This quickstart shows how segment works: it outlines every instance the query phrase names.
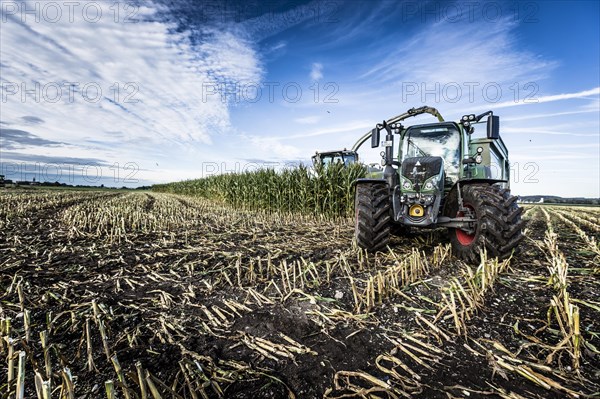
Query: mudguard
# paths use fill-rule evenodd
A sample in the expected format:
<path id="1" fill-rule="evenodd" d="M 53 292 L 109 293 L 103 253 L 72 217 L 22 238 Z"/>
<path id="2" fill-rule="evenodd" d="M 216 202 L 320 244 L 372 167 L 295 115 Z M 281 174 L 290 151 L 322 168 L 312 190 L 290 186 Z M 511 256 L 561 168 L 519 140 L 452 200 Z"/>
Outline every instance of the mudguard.
<path id="1" fill-rule="evenodd" d="M 386 183 L 387 185 L 387 181 L 384 179 L 363 178 L 362 178 L 358 178 L 360 179 L 356 179 L 352 184 L 352 186 L 354 186 L 358 184 L 371 183 Z"/>
<path id="2" fill-rule="evenodd" d="M 444 199 L 444 202 L 442 215 L 452 217 L 456 215 L 449 215 L 448 213 L 450 209 L 455 209 L 457 206 L 457 202 L 458 198 L 457 193 L 459 183 L 462 186 L 474 184 L 485 184 L 492 185 L 498 183 L 507 183 L 507 180 L 493 179 L 484 179 L 470 178 L 466 178 L 458 181 L 454 184 Z"/>

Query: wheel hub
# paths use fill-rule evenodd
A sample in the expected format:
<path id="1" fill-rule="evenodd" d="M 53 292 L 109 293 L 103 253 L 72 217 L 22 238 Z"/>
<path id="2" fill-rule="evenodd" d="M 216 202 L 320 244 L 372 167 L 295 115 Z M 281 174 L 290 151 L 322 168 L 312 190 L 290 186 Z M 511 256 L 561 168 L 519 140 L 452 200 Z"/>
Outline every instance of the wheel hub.
<path id="1" fill-rule="evenodd" d="M 411 206 L 409 210 L 409 215 L 412 217 L 419 218 L 423 216 L 424 216 L 424 209 L 422 205 L 418 204 L 415 204 Z"/>
<path id="2" fill-rule="evenodd" d="M 463 230 L 464 229 L 455 229 L 457 239 L 461 245 L 470 245 L 475 239 L 476 228 L 471 228 Z M 463 209 L 458 211 L 456 217 L 476 218 L 474 210 L 472 206 L 468 204 L 464 204 Z"/>

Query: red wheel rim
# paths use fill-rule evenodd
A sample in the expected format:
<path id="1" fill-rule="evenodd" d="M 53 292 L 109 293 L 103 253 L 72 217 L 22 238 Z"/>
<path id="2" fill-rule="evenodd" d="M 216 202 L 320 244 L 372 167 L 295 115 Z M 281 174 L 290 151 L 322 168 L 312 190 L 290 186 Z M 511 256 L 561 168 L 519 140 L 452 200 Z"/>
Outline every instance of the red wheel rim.
<path id="1" fill-rule="evenodd" d="M 457 239 L 461 245 L 467 246 L 471 244 L 475 239 L 475 233 L 471 234 L 468 233 L 463 230 L 459 229 L 455 229 Z M 471 205 L 465 204 L 464 207 L 470 209 L 473 213 L 474 214 L 474 210 Z M 463 211 L 458 211 L 456 216 L 459 217 L 463 217 L 464 215 Z"/>

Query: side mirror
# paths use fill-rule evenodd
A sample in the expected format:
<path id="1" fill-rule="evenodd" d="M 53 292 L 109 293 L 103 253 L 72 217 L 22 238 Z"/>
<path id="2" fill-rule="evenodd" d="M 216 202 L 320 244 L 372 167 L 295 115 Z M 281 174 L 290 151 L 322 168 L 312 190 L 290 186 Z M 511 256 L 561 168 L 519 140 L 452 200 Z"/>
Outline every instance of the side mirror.
<path id="1" fill-rule="evenodd" d="M 499 116 L 494 115 L 490 115 L 487 120 L 487 138 L 490 139 L 498 139 L 499 137 Z"/>
<path id="2" fill-rule="evenodd" d="M 372 148 L 376 148 L 379 146 L 380 142 L 380 132 L 378 128 L 374 128 L 371 132 L 371 146 Z"/>

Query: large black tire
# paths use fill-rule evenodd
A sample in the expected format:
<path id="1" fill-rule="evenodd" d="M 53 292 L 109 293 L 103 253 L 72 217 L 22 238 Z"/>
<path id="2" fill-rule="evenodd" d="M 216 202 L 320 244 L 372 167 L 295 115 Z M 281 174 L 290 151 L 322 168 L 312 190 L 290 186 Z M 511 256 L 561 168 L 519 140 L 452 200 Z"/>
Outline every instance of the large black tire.
<path id="1" fill-rule="evenodd" d="M 485 249 L 489 257 L 497 257 L 503 260 L 514 253 L 523 238 L 522 229 L 525 223 L 521 219 L 522 209 L 518 207 L 515 196 L 510 195 L 510 191 L 496 186 L 482 185 L 467 185 L 462 188 L 462 197 L 464 206 L 469 207 L 478 221 L 474 234 L 469 234 L 459 229 L 449 228 L 449 235 L 454 254 L 458 257 L 468 262 L 476 263 L 480 261 L 480 252 Z M 451 212 L 452 216 L 462 216 L 455 205 Z"/>
<path id="2" fill-rule="evenodd" d="M 375 252 L 386 248 L 389 241 L 391 222 L 392 224 L 391 211 L 391 203 L 388 185 L 385 183 L 359 183 L 356 188 L 355 207 L 355 236 L 358 246 L 371 252 Z"/>

